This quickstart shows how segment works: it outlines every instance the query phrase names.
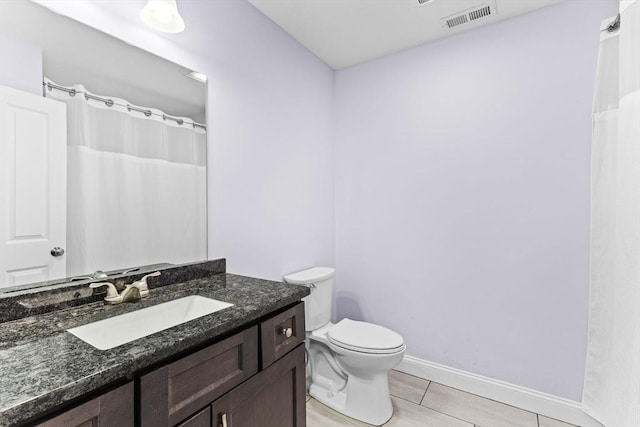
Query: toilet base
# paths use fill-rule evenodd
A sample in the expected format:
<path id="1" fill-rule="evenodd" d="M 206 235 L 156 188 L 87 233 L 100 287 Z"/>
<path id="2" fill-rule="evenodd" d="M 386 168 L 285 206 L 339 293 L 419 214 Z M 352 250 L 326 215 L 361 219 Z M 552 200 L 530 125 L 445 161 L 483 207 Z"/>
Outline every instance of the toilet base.
<path id="1" fill-rule="evenodd" d="M 342 414 L 366 423 L 378 426 L 387 422 L 393 416 L 393 408 L 389 394 L 387 372 L 370 375 L 366 378 L 361 378 L 350 376 L 344 389 L 340 391 L 332 391 L 314 383 L 310 384 L 309 394 L 320 402 Z"/>

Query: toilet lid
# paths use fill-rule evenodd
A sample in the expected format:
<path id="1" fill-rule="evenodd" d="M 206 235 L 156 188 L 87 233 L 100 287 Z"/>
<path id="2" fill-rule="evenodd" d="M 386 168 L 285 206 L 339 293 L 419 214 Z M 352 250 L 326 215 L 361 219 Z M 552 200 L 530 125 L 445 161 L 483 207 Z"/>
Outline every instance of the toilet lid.
<path id="1" fill-rule="evenodd" d="M 403 338 L 395 332 L 381 326 L 365 322 L 355 321 L 348 319 L 343 319 L 328 330 L 327 336 L 330 342 L 341 347 L 352 350 L 369 353 L 393 353 L 399 351 L 404 345 Z"/>

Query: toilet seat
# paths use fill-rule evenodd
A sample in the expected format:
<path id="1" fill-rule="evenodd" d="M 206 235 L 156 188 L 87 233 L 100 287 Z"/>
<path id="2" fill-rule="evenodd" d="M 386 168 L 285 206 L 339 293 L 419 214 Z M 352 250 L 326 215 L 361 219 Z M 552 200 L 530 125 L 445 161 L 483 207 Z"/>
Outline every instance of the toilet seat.
<path id="1" fill-rule="evenodd" d="M 405 347 L 403 339 L 400 335 L 395 332 L 381 326 L 365 322 L 355 321 L 346 318 L 329 328 L 327 335 L 328 341 L 332 344 L 341 348 L 362 353 L 377 354 L 389 354 L 404 351 Z"/>

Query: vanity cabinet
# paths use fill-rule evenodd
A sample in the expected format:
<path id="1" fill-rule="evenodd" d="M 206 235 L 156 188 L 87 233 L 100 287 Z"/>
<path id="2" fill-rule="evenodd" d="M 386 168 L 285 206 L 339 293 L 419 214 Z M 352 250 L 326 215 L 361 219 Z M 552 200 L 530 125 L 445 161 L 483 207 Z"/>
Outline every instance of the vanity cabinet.
<path id="1" fill-rule="evenodd" d="M 124 427 L 134 427 L 134 384 L 131 382 L 116 389 L 99 396 L 40 424 L 36 427 L 109 427 L 113 426 Z"/>
<path id="2" fill-rule="evenodd" d="M 150 371 L 134 375 L 134 381 L 91 399 L 36 426 L 43 427 L 199 427 L 306 427 L 306 401 L 304 304 L 300 302 L 288 308 L 273 313 L 210 345 Z"/>
<path id="3" fill-rule="evenodd" d="M 306 425 L 305 416 L 306 392 L 304 334 L 304 307 L 302 302 L 293 307 L 276 314 L 221 341 L 141 376 L 140 381 L 140 423 L 142 427 L 219 427 L 223 426 L 250 427 L 302 427 Z"/>

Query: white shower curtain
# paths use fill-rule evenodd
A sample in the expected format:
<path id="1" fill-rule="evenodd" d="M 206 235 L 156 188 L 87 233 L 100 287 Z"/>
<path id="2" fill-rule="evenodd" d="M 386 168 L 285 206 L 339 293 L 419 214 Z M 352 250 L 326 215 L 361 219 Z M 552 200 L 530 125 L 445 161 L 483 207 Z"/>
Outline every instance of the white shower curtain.
<path id="1" fill-rule="evenodd" d="M 180 263 L 207 259 L 206 200 L 206 134 L 203 129 L 187 124 L 180 125 L 171 119 L 163 120 L 161 111 L 149 109 L 155 113 L 148 117 L 143 113 L 127 109 L 127 100 L 109 97 L 116 103 L 110 107 L 103 102 L 85 98 L 86 88 L 76 84 L 77 95 L 71 97 L 68 93 L 54 89 L 45 94 L 67 104 L 68 129 L 67 274 L 73 276 L 100 270 L 106 271 L 127 267 L 159 263 Z"/>
<path id="2" fill-rule="evenodd" d="M 583 399 L 583 409 L 607 427 L 640 427 L 640 0 L 626 1 L 620 3 L 621 24 L 619 30 L 612 32 L 603 31 L 598 64 L 592 147 L 591 269 L 588 347 Z M 603 23 L 602 30 L 611 22 L 613 18 Z"/>

